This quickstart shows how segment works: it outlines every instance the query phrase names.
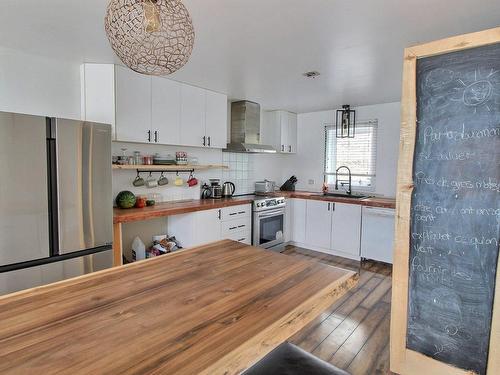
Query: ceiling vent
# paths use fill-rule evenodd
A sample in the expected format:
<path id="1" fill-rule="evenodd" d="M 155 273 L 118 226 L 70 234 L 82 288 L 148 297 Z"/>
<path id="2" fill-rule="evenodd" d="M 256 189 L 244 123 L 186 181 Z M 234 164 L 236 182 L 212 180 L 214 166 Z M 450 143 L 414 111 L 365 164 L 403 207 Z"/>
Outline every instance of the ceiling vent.
<path id="1" fill-rule="evenodd" d="M 317 71 L 310 71 L 303 74 L 303 76 L 307 78 L 313 78 L 313 79 L 319 76 L 321 74 Z"/>

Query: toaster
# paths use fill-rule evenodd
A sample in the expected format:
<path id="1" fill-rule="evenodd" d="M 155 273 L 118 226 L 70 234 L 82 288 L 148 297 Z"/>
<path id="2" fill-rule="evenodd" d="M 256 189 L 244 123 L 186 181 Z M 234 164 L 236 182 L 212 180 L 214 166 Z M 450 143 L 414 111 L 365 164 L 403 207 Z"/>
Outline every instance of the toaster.
<path id="1" fill-rule="evenodd" d="M 275 191 L 275 182 L 271 181 L 266 180 L 262 181 L 259 181 L 255 182 L 255 193 L 258 195 L 262 195 L 272 193 Z"/>

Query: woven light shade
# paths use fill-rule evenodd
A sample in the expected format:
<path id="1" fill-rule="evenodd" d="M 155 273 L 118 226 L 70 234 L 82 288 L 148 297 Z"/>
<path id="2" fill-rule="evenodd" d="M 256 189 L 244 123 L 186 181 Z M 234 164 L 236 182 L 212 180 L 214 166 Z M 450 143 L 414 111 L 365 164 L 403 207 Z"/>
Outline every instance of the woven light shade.
<path id="1" fill-rule="evenodd" d="M 105 18 L 105 29 L 111 46 L 123 63 L 133 70 L 147 75 L 167 75 L 176 71 L 186 64 L 189 59 L 193 49 L 195 34 L 191 18 L 186 8 L 180 0 L 111 0 L 108 6 Z"/>

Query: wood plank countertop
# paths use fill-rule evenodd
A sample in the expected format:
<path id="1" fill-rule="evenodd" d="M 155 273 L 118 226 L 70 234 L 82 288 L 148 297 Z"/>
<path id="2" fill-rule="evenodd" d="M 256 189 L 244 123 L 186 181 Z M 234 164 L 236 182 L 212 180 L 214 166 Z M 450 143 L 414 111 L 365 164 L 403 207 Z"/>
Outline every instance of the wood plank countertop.
<path id="1" fill-rule="evenodd" d="M 395 209 L 396 205 L 396 201 L 395 198 L 377 197 L 372 197 L 360 199 L 345 197 L 336 197 L 326 196 L 321 193 L 317 192 L 298 191 L 292 192 L 288 192 L 278 191 L 272 194 L 278 196 L 283 196 L 287 198 L 292 198 L 333 202 L 353 204 L 356 204 L 364 206 L 384 208 L 390 208 Z"/>
<path id="2" fill-rule="evenodd" d="M 312 320 L 333 303 L 357 282 L 357 275 L 353 272 L 256 248 L 226 240 L 211 244 L 61 282 L 54 284 L 0 297 L 0 374 L 237 374 L 257 361 Z"/>
<path id="3" fill-rule="evenodd" d="M 125 209 L 114 208 L 114 224 L 140 221 L 193 212 L 251 203 L 257 197 L 253 195 L 242 196 L 225 199 L 216 199 L 177 201 L 160 203 L 152 207 Z M 395 208 L 396 202 L 394 198 L 387 198 L 377 197 L 358 199 L 339 197 L 331 197 L 325 196 L 321 193 L 300 191 L 294 192 L 285 192 L 279 191 L 269 195 L 278 196 L 284 196 L 288 198 L 293 198 L 355 204 L 366 206 L 384 208 Z"/>
<path id="4" fill-rule="evenodd" d="M 146 220 L 188 213 L 193 212 L 220 208 L 251 203 L 255 199 L 251 196 L 244 196 L 225 199 L 214 199 L 198 200 L 176 201 L 161 203 L 151 207 L 126 209 L 114 208 L 114 223 L 123 223 Z"/>

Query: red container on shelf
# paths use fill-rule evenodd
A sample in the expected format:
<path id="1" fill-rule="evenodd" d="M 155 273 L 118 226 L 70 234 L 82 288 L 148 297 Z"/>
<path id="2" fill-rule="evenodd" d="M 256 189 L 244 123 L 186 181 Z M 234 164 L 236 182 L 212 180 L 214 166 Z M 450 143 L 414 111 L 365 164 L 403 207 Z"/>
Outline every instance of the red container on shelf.
<path id="1" fill-rule="evenodd" d="M 147 197 L 142 196 L 138 196 L 136 199 L 136 202 L 135 207 L 138 208 L 142 208 L 146 207 L 147 203 Z"/>

